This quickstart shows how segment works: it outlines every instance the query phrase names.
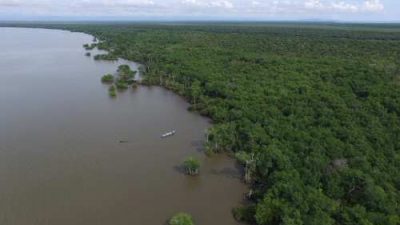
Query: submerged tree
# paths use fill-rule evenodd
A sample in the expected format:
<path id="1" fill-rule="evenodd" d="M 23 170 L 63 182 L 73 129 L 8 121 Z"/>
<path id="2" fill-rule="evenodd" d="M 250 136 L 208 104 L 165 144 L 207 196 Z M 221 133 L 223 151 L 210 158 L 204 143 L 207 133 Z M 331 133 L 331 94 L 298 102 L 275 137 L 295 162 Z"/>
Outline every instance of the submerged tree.
<path id="1" fill-rule="evenodd" d="M 245 166 L 245 172 L 244 179 L 246 183 L 251 183 L 253 178 L 253 174 L 255 173 L 256 169 L 256 162 L 254 157 L 254 153 L 249 153 L 242 151 L 240 151 L 235 153 L 235 157 L 238 161 L 240 163 Z"/>
<path id="2" fill-rule="evenodd" d="M 186 213 L 178 213 L 170 219 L 169 224 L 170 225 L 194 225 L 193 219 L 192 219 L 191 215 L 190 215 Z"/>
<path id="3" fill-rule="evenodd" d="M 94 56 L 94 59 L 97 60 L 115 61 L 118 60 L 118 59 L 119 58 L 114 55 L 110 53 L 106 54 L 98 54 Z"/>
<path id="4" fill-rule="evenodd" d="M 105 75 L 101 78 L 101 81 L 104 83 L 112 83 L 114 80 L 114 76 L 110 74 L 107 74 Z"/>
<path id="5" fill-rule="evenodd" d="M 119 66 L 117 71 L 119 76 L 120 80 L 122 80 L 130 84 L 134 83 L 134 79 L 137 72 L 138 71 L 132 71 L 129 65 L 124 64 Z"/>
<path id="6" fill-rule="evenodd" d="M 118 71 L 116 72 L 123 73 L 127 72 L 131 70 L 130 66 L 126 64 L 122 64 L 124 65 L 120 65 L 117 70 Z"/>
<path id="7" fill-rule="evenodd" d="M 87 50 L 92 50 L 98 45 L 95 43 L 91 43 L 93 44 L 84 44 L 83 47 Z"/>
<path id="8" fill-rule="evenodd" d="M 117 77 L 116 77 L 111 74 L 107 74 L 103 76 L 102 76 L 101 80 L 103 83 L 114 84 L 110 87 L 109 91 L 109 95 L 113 97 L 117 96 L 116 95 L 116 90 L 125 90 L 129 88 L 130 86 L 134 89 L 136 89 L 138 85 L 138 83 L 134 78 L 137 71 L 132 71 L 129 66 L 130 65 L 120 65 L 117 70 Z"/>
<path id="9" fill-rule="evenodd" d="M 183 162 L 183 166 L 187 174 L 193 176 L 199 174 L 200 163 L 199 160 L 193 157 L 189 157 Z"/>
<path id="10" fill-rule="evenodd" d="M 118 80 L 116 83 L 116 86 L 118 90 L 125 90 L 130 86 L 128 86 L 127 82 L 126 82 L 122 80 Z"/>
<path id="11" fill-rule="evenodd" d="M 111 87 L 110 85 L 109 91 L 108 89 L 110 97 L 116 97 L 117 93 L 116 95 L 116 88 L 113 84 Z"/>

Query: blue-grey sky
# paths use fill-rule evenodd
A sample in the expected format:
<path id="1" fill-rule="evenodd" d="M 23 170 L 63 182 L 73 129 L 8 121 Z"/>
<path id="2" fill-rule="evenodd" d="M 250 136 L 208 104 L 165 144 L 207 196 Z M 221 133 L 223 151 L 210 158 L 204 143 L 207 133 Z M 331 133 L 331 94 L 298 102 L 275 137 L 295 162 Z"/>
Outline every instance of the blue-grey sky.
<path id="1" fill-rule="evenodd" d="M 192 20 L 214 20 L 218 19 L 231 20 L 324 20 L 347 21 L 375 21 L 379 22 L 390 21 L 388 22 L 400 21 L 400 0 L 0 0 L 0 19 L 7 20 L 51 18 L 90 19 L 137 19 L 148 20 L 155 19 L 160 20 L 165 19 L 172 20 L 177 19 Z"/>

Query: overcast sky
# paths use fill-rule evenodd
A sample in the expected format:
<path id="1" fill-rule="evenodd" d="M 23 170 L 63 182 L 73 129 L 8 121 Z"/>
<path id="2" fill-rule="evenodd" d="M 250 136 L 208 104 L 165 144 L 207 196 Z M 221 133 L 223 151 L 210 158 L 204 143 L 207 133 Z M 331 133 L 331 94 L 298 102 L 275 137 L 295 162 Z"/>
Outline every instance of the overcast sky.
<path id="1" fill-rule="evenodd" d="M 0 19 L 36 19 L 47 18 L 94 19 L 136 19 L 149 20 L 154 19 L 158 20 L 162 19 L 209 20 L 221 19 L 226 20 L 326 20 L 349 21 L 400 21 L 400 0 L 0 0 Z"/>

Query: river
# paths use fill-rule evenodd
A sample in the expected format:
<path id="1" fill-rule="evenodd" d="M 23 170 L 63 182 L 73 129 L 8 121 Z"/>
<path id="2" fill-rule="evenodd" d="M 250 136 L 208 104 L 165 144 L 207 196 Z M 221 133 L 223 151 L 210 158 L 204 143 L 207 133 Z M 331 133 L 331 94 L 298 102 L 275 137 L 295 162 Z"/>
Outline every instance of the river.
<path id="1" fill-rule="evenodd" d="M 114 73 L 119 65 L 128 63 L 136 70 L 137 64 L 121 60 L 116 62 L 96 61 L 86 56 L 83 44 L 92 42 L 93 37 L 85 34 L 56 30 L 17 28 L 0 28 L 0 221 L 2 225 L 164 225 L 173 214 L 183 211 L 191 214 L 197 225 L 236 225 L 230 210 L 241 203 L 247 187 L 240 181 L 241 173 L 231 158 L 223 155 L 206 157 L 202 148 L 205 130 L 211 126 L 208 119 L 188 111 L 188 103 L 182 98 L 169 91 L 159 87 L 140 87 L 136 90 L 130 89 L 113 98 L 108 97 L 108 87 L 100 82 L 101 76 L 107 73 Z M 182 162 L 187 156 L 197 156 L 201 162 L 200 176 L 188 177 L 179 169 Z M 172 129 L 178 131 L 174 137 L 160 139 L 161 134 Z M 128 143 L 120 143 L 121 139 Z"/>

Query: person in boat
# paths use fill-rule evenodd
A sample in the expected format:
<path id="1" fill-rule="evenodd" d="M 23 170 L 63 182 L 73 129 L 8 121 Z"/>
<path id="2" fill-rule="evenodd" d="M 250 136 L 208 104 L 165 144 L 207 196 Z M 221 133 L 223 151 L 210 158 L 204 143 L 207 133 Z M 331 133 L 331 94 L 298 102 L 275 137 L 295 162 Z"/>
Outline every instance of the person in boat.
<path id="1" fill-rule="evenodd" d="M 168 132 L 162 135 L 161 137 L 164 137 L 162 138 L 167 137 L 168 137 L 173 135 L 177 132 L 174 130 L 169 132 Z"/>

